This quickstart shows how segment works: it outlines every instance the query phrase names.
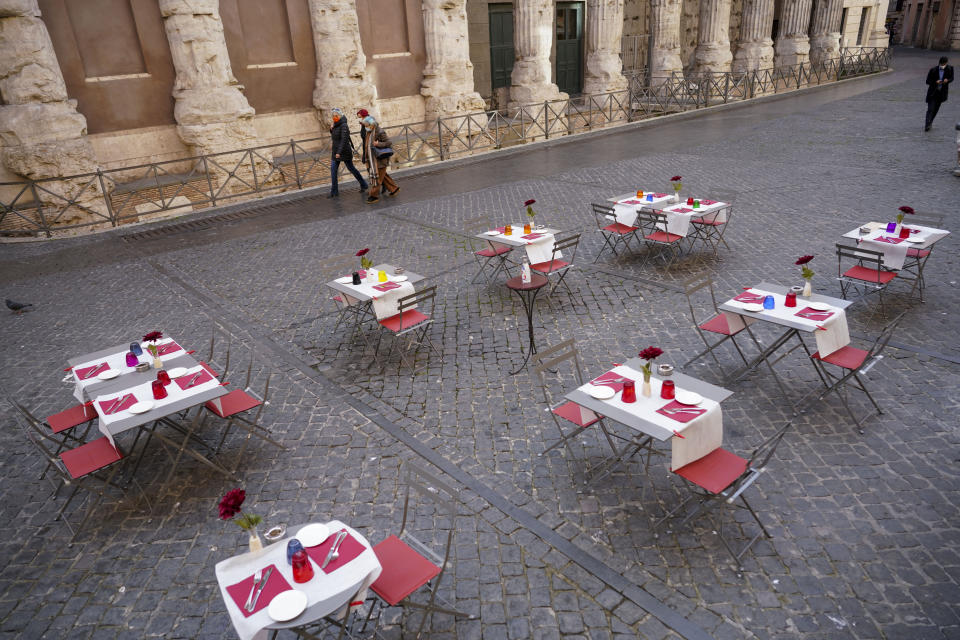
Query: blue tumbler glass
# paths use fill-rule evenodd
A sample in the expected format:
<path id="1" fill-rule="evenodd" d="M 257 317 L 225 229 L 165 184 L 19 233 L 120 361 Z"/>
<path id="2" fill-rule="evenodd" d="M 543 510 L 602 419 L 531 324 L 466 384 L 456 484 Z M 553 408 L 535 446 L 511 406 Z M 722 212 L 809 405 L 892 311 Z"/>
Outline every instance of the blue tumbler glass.
<path id="1" fill-rule="evenodd" d="M 288 541 L 287 550 L 287 562 L 292 565 L 292 558 L 294 554 L 300 551 L 303 551 L 303 547 L 300 541 L 296 538 L 292 538 L 292 539 Z"/>
<path id="2" fill-rule="evenodd" d="M 132 342 L 129 347 L 130 351 L 139 357 L 143 354 L 143 350 L 138 342 Z"/>
<path id="3" fill-rule="evenodd" d="M 772 295 L 766 295 L 763 301 L 763 305 L 764 309 L 770 310 L 775 308 L 775 304 L 774 299 Z"/>

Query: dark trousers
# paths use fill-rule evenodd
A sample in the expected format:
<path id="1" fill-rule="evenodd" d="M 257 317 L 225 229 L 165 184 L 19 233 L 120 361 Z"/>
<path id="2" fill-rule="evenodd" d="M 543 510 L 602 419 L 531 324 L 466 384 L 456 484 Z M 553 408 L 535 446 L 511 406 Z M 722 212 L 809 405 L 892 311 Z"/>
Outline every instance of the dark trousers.
<path id="1" fill-rule="evenodd" d="M 927 103 L 927 108 L 925 120 L 925 128 L 929 128 L 937 114 L 939 109 L 942 102 L 938 100 L 932 100 Z"/>
<path id="2" fill-rule="evenodd" d="M 339 163 L 343 163 L 360 184 L 362 190 L 366 190 L 368 186 L 362 175 L 353 164 L 352 159 L 339 159 L 333 158 L 331 164 L 331 194 L 338 194 L 338 175 Z"/>

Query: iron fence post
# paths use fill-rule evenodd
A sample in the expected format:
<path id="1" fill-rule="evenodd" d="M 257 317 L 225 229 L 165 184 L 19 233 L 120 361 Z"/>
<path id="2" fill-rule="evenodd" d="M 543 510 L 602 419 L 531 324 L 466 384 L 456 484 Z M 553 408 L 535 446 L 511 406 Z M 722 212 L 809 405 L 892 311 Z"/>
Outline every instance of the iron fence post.
<path id="1" fill-rule="evenodd" d="M 296 153 L 296 147 L 294 139 L 290 139 L 291 151 L 294 166 L 295 170 L 295 176 L 298 188 L 298 189 L 302 189 L 302 183 L 297 160 Z"/>
<path id="2" fill-rule="evenodd" d="M 33 196 L 33 201 L 37 203 L 37 212 L 40 222 L 40 228 L 45 234 L 47 238 L 52 238 L 51 227 L 47 224 L 45 216 L 43 212 L 43 207 L 36 189 L 36 183 L 31 180 L 30 185 L 31 192 Z"/>
<path id="3" fill-rule="evenodd" d="M 442 135 L 441 123 L 441 119 L 439 116 L 436 121 L 438 140 L 438 144 L 440 159 L 442 162 L 444 159 L 444 147 Z"/>
<path id="4" fill-rule="evenodd" d="M 723 74 L 725 78 L 724 99 L 724 105 L 728 102 L 729 98 L 730 82 L 730 74 L 731 73 L 727 72 Z"/>
<path id="5" fill-rule="evenodd" d="M 215 195 L 209 171 L 206 155 L 201 155 L 201 159 L 209 190 L 211 201 L 212 206 L 216 206 L 216 195 Z"/>
<path id="6" fill-rule="evenodd" d="M 101 196 L 103 199 L 107 209 L 113 227 L 118 226 L 119 221 L 116 213 L 113 209 L 110 199 L 106 191 L 102 171 L 98 166 L 97 171 L 96 171 L 100 187 Z M 162 200 L 162 193 L 161 195 L 161 202 Z"/>
<path id="7" fill-rule="evenodd" d="M 544 120 L 544 129 L 545 139 L 549 139 L 549 127 L 548 106 L 548 102 L 546 99 L 544 102 L 544 108 L 543 112 Z"/>

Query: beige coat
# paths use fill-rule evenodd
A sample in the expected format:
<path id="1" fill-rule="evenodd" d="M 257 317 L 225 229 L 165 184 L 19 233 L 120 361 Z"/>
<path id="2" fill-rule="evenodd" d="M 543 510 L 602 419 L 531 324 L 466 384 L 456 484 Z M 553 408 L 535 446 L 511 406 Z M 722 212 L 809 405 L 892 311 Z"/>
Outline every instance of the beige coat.
<path id="1" fill-rule="evenodd" d="M 377 148 L 392 147 L 392 141 L 378 124 L 372 134 L 366 135 L 367 153 L 367 160 L 368 166 L 372 174 L 375 175 L 378 167 L 385 168 L 389 166 L 390 158 L 377 158 L 373 150 L 374 143 L 378 143 Z"/>

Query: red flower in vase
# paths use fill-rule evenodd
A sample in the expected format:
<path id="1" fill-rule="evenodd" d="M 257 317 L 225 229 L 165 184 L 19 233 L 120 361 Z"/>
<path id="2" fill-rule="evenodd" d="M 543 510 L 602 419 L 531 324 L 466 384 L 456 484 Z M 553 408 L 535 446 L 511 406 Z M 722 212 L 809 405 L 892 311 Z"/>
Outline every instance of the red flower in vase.
<path id="1" fill-rule="evenodd" d="M 241 512 L 241 508 L 245 498 L 245 490 L 237 488 L 229 491 L 221 500 L 219 504 L 219 517 L 223 520 L 228 520 L 232 518 L 236 515 Z"/>
<path id="2" fill-rule="evenodd" d="M 901 206 L 898 210 L 905 214 L 914 214 L 915 212 L 913 208 L 908 206 Z"/>
<path id="3" fill-rule="evenodd" d="M 806 255 L 797 259 L 795 263 L 797 265 L 804 265 L 808 263 L 814 259 L 814 255 Z"/>
<path id="4" fill-rule="evenodd" d="M 528 207 L 536 203 L 536 200 L 534 199 L 528 199 L 524 204 L 525 207 Z"/>
<path id="5" fill-rule="evenodd" d="M 365 255 L 369 252 L 369 248 L 365 248 L 360 250 L 355 254 L 357 257 L 361 257 Z"/>
<path id="6" fill-rule="evenodd" d="M 672 182 L 681 181 L 682 179 L 682 177 L 678 175 L 671 177 L 670 180 Z"/>
<path id="7" fill-rule="evenodd" d="M 157 341 L 163 338 L 162 332 L 158 331 L 152 331 L 143 336 L 143 342 L 152 342 Z"/>
<path id="8" fill-rule="evenodd" d="M 664 351 L 656 347 L 650 346 L 643 350 L 639 353 L 639 357 L 649 361 L 658 357 L 664 353 Z"/>

